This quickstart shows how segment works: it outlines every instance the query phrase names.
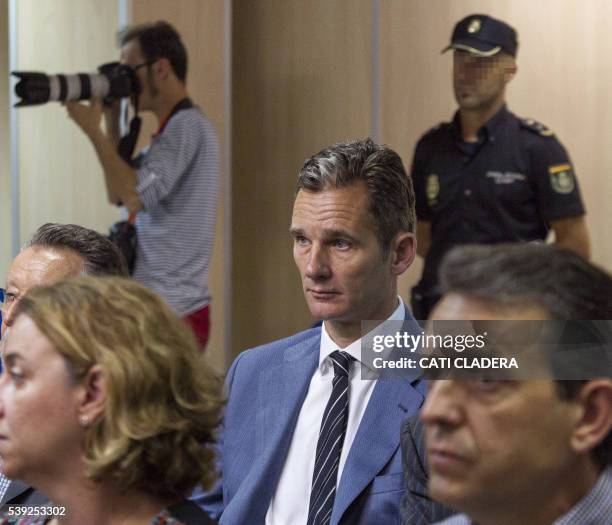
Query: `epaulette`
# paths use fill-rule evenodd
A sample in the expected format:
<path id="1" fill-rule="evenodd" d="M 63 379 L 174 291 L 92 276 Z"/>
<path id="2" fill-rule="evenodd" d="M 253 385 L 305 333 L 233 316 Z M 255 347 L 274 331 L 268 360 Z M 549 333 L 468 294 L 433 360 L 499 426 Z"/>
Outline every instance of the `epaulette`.
<path id="1" fill-rule="evenodd" d="M 533 132 L 545 137 L 550 137 L 554 136 L 554 132 L 547 127 L 541 123 L 534 120 L 534 119 L 527 118 L 525 119 L 519 119 L 521 126 Z"/>
<path id="2" fill-rule="evenodd" d="M 431 135 L 432 135 L 443 127 L 449 125 L 449 123 L 445 122 L 441 122 L 430 129 L 423 134 L 421 138 L 425 138 Z"/>

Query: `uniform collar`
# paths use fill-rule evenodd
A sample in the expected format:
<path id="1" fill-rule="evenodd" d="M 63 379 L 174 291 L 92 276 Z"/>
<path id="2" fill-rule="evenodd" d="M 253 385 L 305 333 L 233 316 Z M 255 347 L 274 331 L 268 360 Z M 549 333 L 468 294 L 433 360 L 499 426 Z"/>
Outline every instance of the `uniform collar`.
<path id="1" fill-rule="evenodd" d="M 485 138 L 490 140 L 495 137 L 496 132 L 500 126 L 510 114 L 505 104 L 478 130 L 478 135 L 481 140 L 485 139 Z M 462 140 L 461 133 L 461 127 L 460 123 L 459 110 L 457 110 L 454 115 L 451 123 L 454 134 L 458 140 Z"/>
<path id="2" fill-rule="evenodd" d="M 494 115 L 485 123 L 483 127 L 486 131 L 488 138 L 493 137 L 500 126 L 505 120 L 509 114 L 509 113 L 505 104 L 498 110 L 498 112 Z"/>

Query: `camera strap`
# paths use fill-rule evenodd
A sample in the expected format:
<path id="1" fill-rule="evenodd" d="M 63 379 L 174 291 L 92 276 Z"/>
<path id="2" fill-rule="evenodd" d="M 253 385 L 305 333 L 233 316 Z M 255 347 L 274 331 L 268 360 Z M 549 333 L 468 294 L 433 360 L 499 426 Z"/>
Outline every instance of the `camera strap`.
<path id="1" fill-rule="evenodd" d="M 194 107 L 193 103 L 189 97 L 185 97 L 178 102 L 173 108 L 168 116 L 161 120 L 158 131 L 152 136 L 154 137 L 159 136 L 163 131 L 170 120 L 175 114 L 182 110 L 187 109 Z"/>
<path id="2" fill-rule="evenodd" d="M 122 159 L 132 166 L 134 165 L 132 157 L 140 132 L 142 121 L 138 114 L 139 106 L 139 97 L 137 92 L 133 97 L 134 99 L 134 116 L 130 121 L 128 134 L 121 138 L 118 145 L 118 154 Z"/>

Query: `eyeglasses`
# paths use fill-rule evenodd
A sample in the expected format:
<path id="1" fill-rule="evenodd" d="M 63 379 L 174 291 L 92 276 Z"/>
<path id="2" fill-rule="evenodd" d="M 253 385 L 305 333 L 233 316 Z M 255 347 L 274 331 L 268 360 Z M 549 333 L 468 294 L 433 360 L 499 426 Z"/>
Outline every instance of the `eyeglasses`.
<path id="1" fill-rule="evenodd" d="M 155 59 L 147 61 L 146 61 L 140 64 L 131 67 L 134 72 L 143 67 L 149 66 L 153 64 L 159 60 L 160 59 Z"/>
<path id="2" fill-rule="evenodd" d="M 1 318 L 1 313 L 8 308 L 9 304 L 8 306 L 9 298 L 6 289 L 2 288 L 0 288 L 0 320 Z"/>

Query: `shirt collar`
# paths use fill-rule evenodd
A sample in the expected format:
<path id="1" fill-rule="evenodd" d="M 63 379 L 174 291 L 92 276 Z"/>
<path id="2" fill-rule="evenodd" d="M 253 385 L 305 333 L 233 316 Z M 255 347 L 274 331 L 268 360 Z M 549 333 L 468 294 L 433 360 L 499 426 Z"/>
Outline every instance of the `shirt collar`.
<path id="1" fill-rule="evenodd" d="M 185 97 L 178 102 L 172 109 L 170 113 L 160 121 L 158 130 L 152 137 L 156 137 L 160 135 L 163 131 L 171 117 L 179 111 L 184 109 L 188 109 L 194 106 L 189 97 Z"/>
<path id="2" fill-rule="evenodd" d="M 357 361 L 367 366 L 369 366 L 361 361 L 361 338 L 344 348 L 340 348 L 331 338 L 326 329 L 324 321 L 321 330 L 321 336 L 319 362 L 319 368 L 321 373 L 325 373 L 331 365 L 331 361 L 329 357 L 331 353 L 339 349 L 347 353 Z M 406 309 L 402 298 L 398 296 L 398 306 L 389 317 L 383 322 L 392 321 L 403 321 L 406 316 Z"/>
<path id="3" fill-rule="evenodd" d="M 478 130 L 478 135 L 483 138 L 485 137 L 490 138 L 494 137 L 496 131 L 499 126 L 507 117 L 510 113 L 505 104 Z M 453 116 L 452 125 L 453 131 L 458 139 L 461 140 L 461 128 L 459 114 L 459 110 L 457 110 Z"/>
<path id="4" fill-rule="evenodd" d="M 567 513 L 556 519 L 552 525 L 572 525 L 578 523 L 582 523 L 586 525 L 595 525 L 602 522 L 598 518 L 603 519 L 610 516 L 612 509 L 612 466 L 608 466 L 599 477 L 595 484 L 587 494 Z M 469 525 L 478 525 L 477 522 L 469 520 L 466 515 L 462 515 L 466 520 Z"/>
<path id="5" fill-rule="evenodd" d="M 590 524 L 603 523 L 598 518 L 605 519 L 610 517 L 612 510 L 612 466 L 608 466 L 601 474 L 595 484 L 587 494 L 566 514 L 556 520 L 553 525 L 570 525 L 578 523 Z"/>

